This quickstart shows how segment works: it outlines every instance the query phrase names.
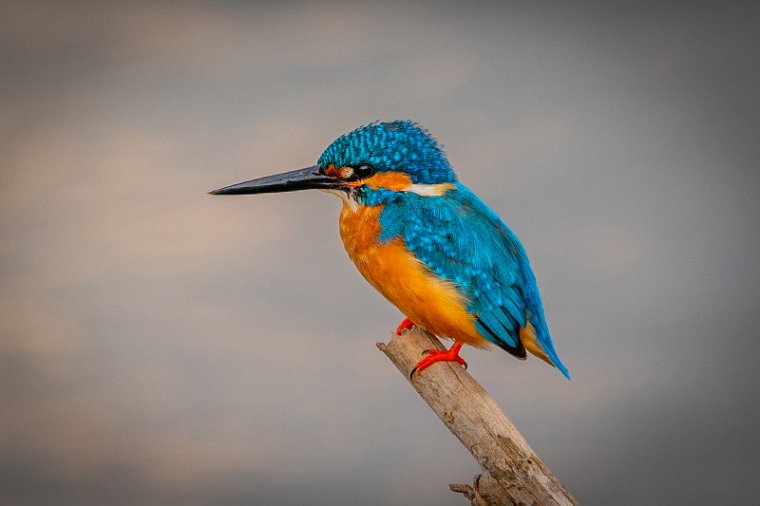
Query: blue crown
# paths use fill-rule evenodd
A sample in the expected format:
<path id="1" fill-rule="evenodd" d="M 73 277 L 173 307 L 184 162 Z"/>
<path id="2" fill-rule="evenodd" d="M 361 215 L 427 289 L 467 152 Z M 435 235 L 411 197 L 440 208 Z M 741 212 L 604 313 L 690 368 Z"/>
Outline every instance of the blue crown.
<path id="1" fill-rule="evenodd" d="M 336 167 L 347 166 L 371 165 L 378 172 L 398 171 L 408 174 L 414 183 L 425 184 L 433 184 L 455 182 L 457 178 L 439 144 L 427 131 L 415 123 L 407 120 L 389 122 L 376 122 L 365 125 L 336 139 L 321 155 L 318 162 L 323 168 L 333 163 Z"/>

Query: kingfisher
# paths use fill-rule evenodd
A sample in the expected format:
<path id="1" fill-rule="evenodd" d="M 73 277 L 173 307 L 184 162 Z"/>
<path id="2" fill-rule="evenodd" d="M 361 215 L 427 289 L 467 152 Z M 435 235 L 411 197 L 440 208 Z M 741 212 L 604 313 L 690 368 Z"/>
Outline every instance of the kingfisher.
<path id="1" fill-rule="evenodd" d="M 556 352 L 547 325 L 535 276 L 521 242 L 500 217 L 458 179 L 441 146 L 426 129 L 408 119 L 367 124 L 339 137 L 328 146 L 313 166 L 259 178 L 221 188 L 209 193 L 217 195 L 273 193 L 316 189 L 336 195 L 342 200 L 339 222 L 339 231 L 347 253 L 363 277 L 406 316 L 396 329 L 398 336 L 415 325 L 436 336 L 454 340 L 451 349 L 427 351 L 410 374 L 412 378 L 437 362 L 455 362 L 467 367 L 459 353 L 464 343 L 482 349 L 494 344 L 523 361 L 528 352 L 557 368 L 569 379 L 569 373 Z"/>

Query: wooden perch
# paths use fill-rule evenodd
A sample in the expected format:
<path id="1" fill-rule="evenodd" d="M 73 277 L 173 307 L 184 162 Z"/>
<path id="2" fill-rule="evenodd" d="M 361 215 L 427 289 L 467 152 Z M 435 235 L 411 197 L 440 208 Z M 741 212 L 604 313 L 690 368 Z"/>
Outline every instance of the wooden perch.
<path id="1" fill-rule="evenodd" d="M 411 381 L 413 387 L 449 429 L 464 445 L 479 463 L 483 473 L 475 477 L 472 485 L 451 484 L 451 490 L 465 495 L 473 506 L 512 505 L 578 505 L 576 501 L 538 457 L 517 429 L 483 388 L 459 364 L 439 363 L 427 369 Z M 407 379 L 425 349 L 443 349 L 441 343 L 430 334 L 415 328 L 399 337 L 394 334 L 389 344 L 381 343 L 377 344 Z"/>

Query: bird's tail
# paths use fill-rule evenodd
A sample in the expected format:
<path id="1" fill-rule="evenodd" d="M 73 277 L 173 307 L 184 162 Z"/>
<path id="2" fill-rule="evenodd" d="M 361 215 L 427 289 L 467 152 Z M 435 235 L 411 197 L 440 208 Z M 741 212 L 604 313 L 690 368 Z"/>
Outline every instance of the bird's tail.
<path id="1" fill-rule="evenodd" d="M 534 326 L 528 321 L 525 327 L 520 329 L 519 337 L 525 349 L 550 365 L 555 366 L 568 379 L 570 379 L 569 371 L 560 359 L 547 332 L 545 334 L 546 337 L 541 338 L 537 337 L 536 330 Z"/>

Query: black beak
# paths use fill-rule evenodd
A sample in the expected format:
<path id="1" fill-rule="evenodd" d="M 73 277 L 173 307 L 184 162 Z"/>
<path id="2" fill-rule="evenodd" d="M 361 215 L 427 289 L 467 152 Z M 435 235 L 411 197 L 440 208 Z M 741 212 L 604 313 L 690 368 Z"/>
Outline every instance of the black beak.
<path id="1" fill-rule="evenodd" d="M 210 194 L 219 195 L 244 194 L 273 193 L 312 189 L 336 189 L 340 187 L 340 181 L 335 178 L 323 174 L 319 165 L 259 178 L 221 188 L 210 192 Z"/>

